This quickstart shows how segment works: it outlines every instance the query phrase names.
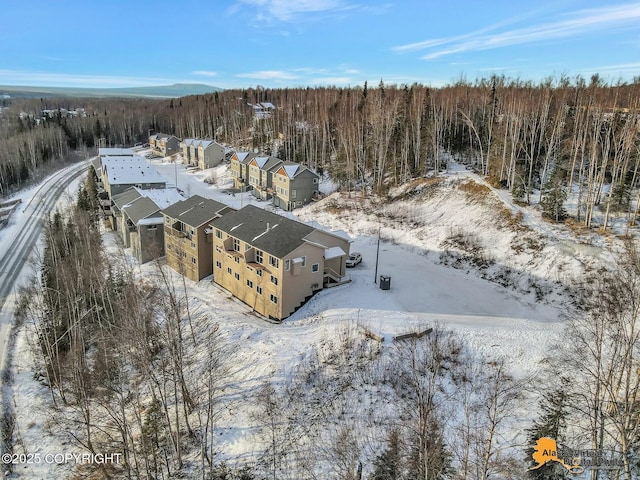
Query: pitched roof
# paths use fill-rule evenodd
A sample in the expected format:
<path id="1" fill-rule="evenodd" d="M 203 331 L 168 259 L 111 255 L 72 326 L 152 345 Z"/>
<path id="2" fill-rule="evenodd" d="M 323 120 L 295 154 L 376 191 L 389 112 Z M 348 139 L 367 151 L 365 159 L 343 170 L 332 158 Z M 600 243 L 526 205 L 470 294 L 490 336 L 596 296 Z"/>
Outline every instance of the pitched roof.
<path id="1" fill-rule="evenodd" d="M 142 196 L 142 197 L 136 199 L 122 208 L 122 212 L 128 216 L 134 225 L 135 225 L 141 220 L 161 210 L 154 201 L 147 197 Z"/>
<path id="2" fill-rule="evenodd" d="M 138 189 L 134 187 L 140 194 L 140 195 L 151 199 L 161 209 L 167 208 L 171 205 L 180 201 L 185 200 L 185 197 L 174 187 L 158 189 Z"/>
<path id="3" fill-rule="evenodd" d="M 312 232 L 314 228 L 299 222 L 265 210 L 252 205 L 248 205 L 241 209 L 226 215 L 212 222 L 213 226 L 259 249 L 277 257 L 282 258 L 304 243 L 304 238 Z"/>
<path id="4" fill-rule="evenodd" d="M 284 162 L 280 159 L 272 156 L 258 156 L 253 159 L 256 163 L 256 164 L 261 170 L 266 171 Z"/>
<path id="5" fill-rule="evenodd" d="M 142 196 L 138 189 L 130 188 L 120 193 L 113 196 L 112 200 L 114 204 L 117 208 L 121 209 L 128 204 Z"/>
<path id="6" fill-rule="evenodd" d="M 255 156 L 256 155 L 252 152 L 246 151 L 240 152 L 236 151 L 235 154 L 237 158 L 240 163 L 245 164 L 249 163 Z"/>
<path id="7" fill-rule="evenodd" d="M 205 198 L 198 195 L 194 195 L 188 199 L 176 203 L 162 210 L 163 214 L 173 218 L 177 219 L 186 224 L 193 227 L 197 227 L 211 221 L 215 218 L 224 213 L 223 210 L 231 208 L 220 202 Z"/>
<path id="8" fill-rule="evenodd" d="M 102 166 L 105 173 L 110 184 L 119 184 L 156 183 L 166 183 L 166 180 L 157 171 L 154 167 L 146 163 L 145 159 L 139 156 L 128 157 L 124 156 L 107 156 L 102 159 Z"/>
<path id="9" fill-rule="evenodd" d="M 134 155 L 134 150 L 127 148 L 117 148 L 103 147 L 98 149 L 98 154 L 100 157 L 109 156 L 126 156 L 130 157 Z"/>

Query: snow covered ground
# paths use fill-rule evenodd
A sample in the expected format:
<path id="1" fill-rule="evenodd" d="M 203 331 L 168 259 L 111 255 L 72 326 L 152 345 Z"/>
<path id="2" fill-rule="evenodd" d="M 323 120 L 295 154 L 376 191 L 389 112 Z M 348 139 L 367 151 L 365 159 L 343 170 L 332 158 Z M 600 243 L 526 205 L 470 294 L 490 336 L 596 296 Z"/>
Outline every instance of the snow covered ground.
<path id="1" fill-rule="evenodd" d="M 537 374 L 550 347 L 561 338 L 568 297 L 564 284 L 611 260 L 611 254 L 606 242 L 594 247 L 560 227 L 548 225 L 531 209 L 518 219 L 518 209 L 507 198 L 489 191 L 474 197 L 464 183 L 481 181 L 462 168 L 456 168 L 440 181 L 393 192 L 397 200 L 384 204 L 357 194 L 331 193 L 325 200 L 293 212 L 300 220 L 317 222 L 328 228 L 346 230 L 353 239 L 351 250 L 363 253 L 363 262 L 349 271 L 351 283 L 322 291 L 283 323 L 274 325 L 253 314 L 250 309 L 213 284 L 209 277 L 196 284 L 187 280 L 191 306 L 222 326 L 223 335 L 235 345 L 231 359 L 244 380 L 230 388 L 237 398 L 257 388 L 265 377 L 286 377 L 312 347 L 336 336 L 343 329 L 366 327 L 389 343 L 393 336 L 436 325 L 456 331 L 472 349 L 487 356 L 506 359 L 515 376 L 524 377 Z M 14 362 L 14 395 L 20 444 L 26 449 L 49 453 L 80 450 L 68 433 L 55 425 L 49 412 L 51 398 L 46 388 L 33 378 L 30 341 L 24 333 L 18 337 Z M 227 164 L 202 172 L 162 160 L 149 160 L 171 183 L 175 183 L 188 195 L 199 194 L 239 208 L 249 203 L 270 208 L 269 202 L 259 202 L 248 193 L 225 194 L 231 183 Z M 257 447 L 250 434 L 251 422 L 247 412 L 232 406 L 221 419 L 220 449 L 227 458 L 249 458 Z M 61 478 L 71 472 L 73 464 L 32 466 L 23 473 L 24 478 Z M 381 290 L 375 282 L 378 231 L 381 235 L 377 273 L 391 277 L 391 290 Z M 141 277 L 151 278 L 157 275 L 154 264 L 135 266 Z M 108 250 L 118 253 L 118 241 L 114 233 L 104 232 Z M 15 226 L 0 231 L 0 247 Z M 35 189 L 21 195 L 26 206 Z M 198 325 L 199 332 L 207 332 L 207 325 Z"/>

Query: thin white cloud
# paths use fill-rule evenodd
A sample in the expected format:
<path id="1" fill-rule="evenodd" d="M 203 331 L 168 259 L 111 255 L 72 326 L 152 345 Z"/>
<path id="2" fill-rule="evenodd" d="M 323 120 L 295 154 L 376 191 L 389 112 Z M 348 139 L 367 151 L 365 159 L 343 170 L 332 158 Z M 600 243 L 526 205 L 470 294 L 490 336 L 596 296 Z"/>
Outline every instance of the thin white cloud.
<path id="1" fill-rule="evenodd" d="M 257 9 L 257 19 L 263 21 L 269 21 L 273 19 L 281 21 L 290 21 L 302 14 L 343 10 L 351 8 L 342 0 L 239 0 L 241 4 L 248 5 Z M 238 4 L 232 8 L 234 12 L 240 9 Z"/>
<path id="2" fill-rule="evenodd" d="M 253 72 L 237 74 L 236 76 L 242 78 L 246 78 L 262 80 L 292 80 L 299 79 L 300 77 L 283 71 L 269 70 L 265 70 L 261 71 Z"/>
<path id="3" fill-rule="evenodd" d="M 217 77 L 218 75 L 218 73 L 213 71 L 197 70 L 192 72 L 193 75 L 209 77 Z"/>
<path id="4" fill-rule="evenodd" d="M 596 31 L 629 25 L 636 26 L 640 18 L 640 3 L 632 3 L 577 11 L 570 14 L 570 18 L 561 21 L 545 23 L 524 28 L 495 33 L 486 33 L 482 31 L 445 38 L 432 39 L 396 47 L 392 50 L 399 52 L 434 49 L 422 57 L 426 61 L 457 53 L 486 50 L 516 45 L 528 44 L 562 38 L 582 36 Z M 495 30 L 494 26 L 489 30 Z M 435 49 L 440 46 L 444 48 Z"/>
<path id="5" fill-rule="evenodd" d="M 350 77 L 321 77 L 323 78 L 318 78 L 310 80 L 309 83 L 310 85 L 323 86 L 345 86 L 357 83 Z"/>

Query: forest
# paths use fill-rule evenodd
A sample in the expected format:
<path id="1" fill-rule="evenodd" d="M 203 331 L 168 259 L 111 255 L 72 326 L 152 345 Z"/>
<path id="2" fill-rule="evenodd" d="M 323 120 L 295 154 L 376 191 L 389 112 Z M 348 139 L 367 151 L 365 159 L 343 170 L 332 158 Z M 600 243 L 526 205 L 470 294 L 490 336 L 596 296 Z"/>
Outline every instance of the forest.
<path id="1" fill-rule="evenodd" d="M 436 175 L 446 169 L 451 158 L 468 165 L 498 187 L 508 190 L 517 201 L 530 203 L 533 191 L 540 191 L 540 204 L 547 217 L 558 222 L 566 217 L 565 200 L 570 195 L 577 197 L 576 220 L 590 228 L 597 208 L 605 215 L 598 226 L 607 229 L 613 212 L 626 214 L 632 225 L 638 214 L 639 105 L 640 83 L 608 85 L 596 74 L 589 79 L 563 77 L 536 83 L 496 76 L 471 82 L 463 80 L 438 89 L 422 85 L 385 85 L 382 80 L 375 86 L 270 89 L 259 87 L 165 100 L 137 99 L 13 99 L 0 115 L 0 196 L 6 196 L 50 167 L 73 159 L 73 153 L 87 157 L 101 141 L 104 146 L 130 146 L 147 140 L 150 131 L 173 134 L 181 138 L 210 138 L 238 149 L 250 149 L 300 163 L 330 176 L 341 188 L 383 195 L 391 187 L 421 176 Z M 60 114 L 41 119 L 41 111 L 82 106 L 88 115 L 70 118 Z M 269 101 L 277 107 L 270 117 L 257 119 L 250 105 Z"/>

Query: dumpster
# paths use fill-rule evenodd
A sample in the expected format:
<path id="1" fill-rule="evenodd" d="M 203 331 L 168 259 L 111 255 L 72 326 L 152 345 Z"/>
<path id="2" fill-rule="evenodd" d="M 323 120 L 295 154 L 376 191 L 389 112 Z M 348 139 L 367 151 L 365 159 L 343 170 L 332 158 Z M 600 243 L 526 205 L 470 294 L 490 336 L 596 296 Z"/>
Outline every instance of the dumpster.
<path id="1" fill-rule="evenodd" d="M 380 284 L 379 282 L 380 289 L 385 290 L 390 290 L 390 286 L 391 278 L 390 276 L 381 275 L 380 278 Z"/>

